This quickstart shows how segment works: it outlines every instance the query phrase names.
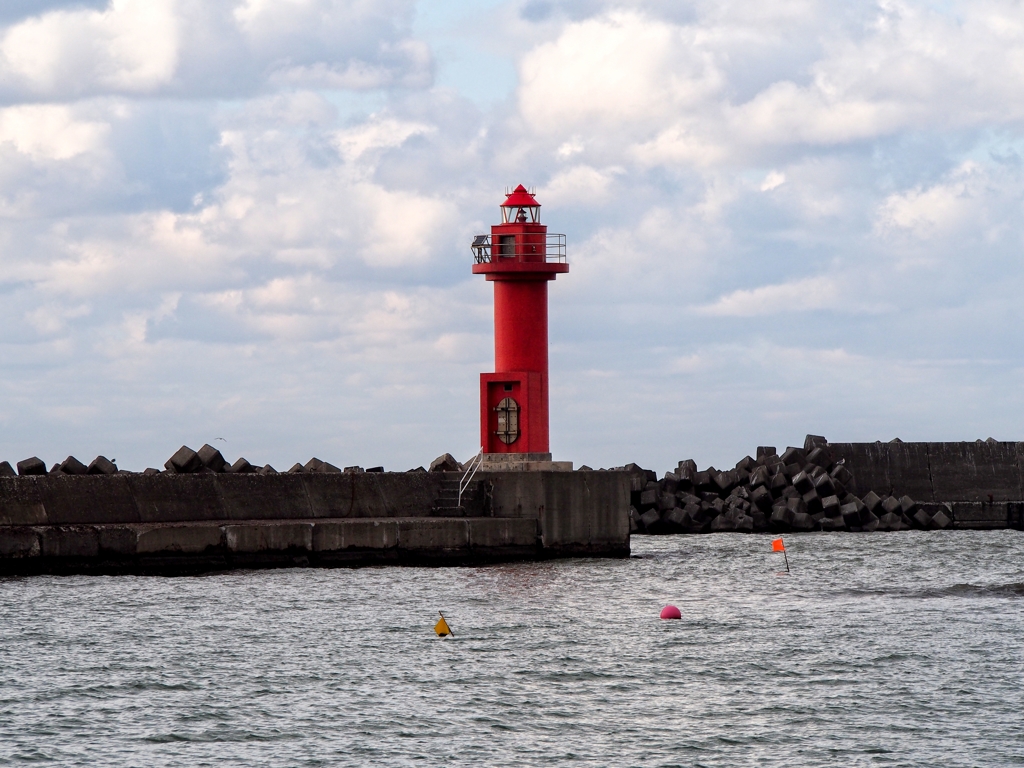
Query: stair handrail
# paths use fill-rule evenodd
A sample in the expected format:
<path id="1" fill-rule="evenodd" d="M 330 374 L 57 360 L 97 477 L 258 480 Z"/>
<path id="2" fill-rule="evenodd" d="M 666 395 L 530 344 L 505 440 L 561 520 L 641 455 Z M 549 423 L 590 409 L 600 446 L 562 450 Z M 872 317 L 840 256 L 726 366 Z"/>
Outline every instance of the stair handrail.
<path id="1" fill-rule="evenodd" d="M 477 455 L 473 457 L 467 465 L 459 485 L 459 490 L 457 506 L 461 507 L 461 499 L 464 492 L 472 481 L 476 473 L 482 464 L 482 460 L 483 448 L 481 447 Z"/>

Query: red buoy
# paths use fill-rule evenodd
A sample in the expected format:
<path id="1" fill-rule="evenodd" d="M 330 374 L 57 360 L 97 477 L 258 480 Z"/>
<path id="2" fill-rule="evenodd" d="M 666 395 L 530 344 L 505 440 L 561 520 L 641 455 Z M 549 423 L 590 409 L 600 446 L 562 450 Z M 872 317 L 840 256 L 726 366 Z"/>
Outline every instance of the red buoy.
<path id="1" fill-rule="evenodd" d="M 660 617 L 662 619 L 681 619 L 681 612 L 675 605 L 667 605 L 661 610 Z"/>

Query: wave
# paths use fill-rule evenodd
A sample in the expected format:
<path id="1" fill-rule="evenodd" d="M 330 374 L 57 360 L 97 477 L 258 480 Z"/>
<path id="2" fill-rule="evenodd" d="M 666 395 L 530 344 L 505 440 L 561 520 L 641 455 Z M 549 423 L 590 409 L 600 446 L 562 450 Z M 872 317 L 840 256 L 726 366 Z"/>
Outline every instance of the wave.
<path id="1" fill-rule="evenodd" d="M 957 584 L 941 587 L 910 588 L 904 587 L 862 589 L 858 588 L 841 589 L 838 594 L 854 596 L 883 596 L 916 599 L 928 599 L 954 597 L 975 598 L 1024 598 L 1024 582 L 1010 582 L 1012 583 L 983 585 L 971 584 Z"/>

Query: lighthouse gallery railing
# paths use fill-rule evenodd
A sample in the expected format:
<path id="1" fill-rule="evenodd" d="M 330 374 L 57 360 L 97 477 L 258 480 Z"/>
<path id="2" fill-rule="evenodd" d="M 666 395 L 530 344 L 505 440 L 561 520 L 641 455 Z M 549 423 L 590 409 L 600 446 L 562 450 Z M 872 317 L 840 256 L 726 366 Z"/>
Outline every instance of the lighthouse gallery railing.
<path id="1" fill-rule="evenodd" d="M 545 235 L 546 242 L 545 247 L 545 262 L 566 263 L 566 235 L 551 233 Z M 490 235 L 479 235 L 474 237 L 471 247 L 475 263 L 490 263 L 492 259 L 492 244 Z M 526 253 L 517 243 L 513 253 L 505 254 L 500 254 L 500 258 L 519 258 Z"/>

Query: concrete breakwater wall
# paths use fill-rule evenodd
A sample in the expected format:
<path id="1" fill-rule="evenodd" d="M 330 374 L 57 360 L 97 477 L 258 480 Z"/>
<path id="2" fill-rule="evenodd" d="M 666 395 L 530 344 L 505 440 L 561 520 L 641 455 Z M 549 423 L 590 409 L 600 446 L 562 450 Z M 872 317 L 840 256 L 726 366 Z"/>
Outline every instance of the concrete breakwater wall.
<path id="1" fill-rule="evenodd" d="M 626 472 L 582 472 L 480 473 L 457 504 L 460 472 L 304 472 L 263 474 L 204 471 L 167 473 L 47 474 L 0 477 L 0 574 L 99 572 L 186 573 L 238 567 L 317 566 L 486 562 L 571 556 L 629 556 L 628 501 L 630 478 Z"/>
<path id="2" fill-rule="evenodd" d="M 1024 443 L 989 440 L 968 442 L 904 442 L 897 439 L 889 442 L 861 443 L 830 443 L 829 447 L 837 459 L 842 461 L 856 479 L 861 493 L 871 491 L 880 495 L 910 496 L 922 506 L 947 510 L 957 528 L 1024 528 Z"/>
<path id="3" fill-rule="evenodd" d="M 780 456 L 773 447 L 759 447 L 756 458 L 746 457 L 729 470 L 698 470 L 693 460 L 684 461 L 659 480 L 653 472 L 631 465 L 634 472 L 631 496 L 631 530 L 635 533 L 704 533 L 720 531 L 895 531 L 908 529 L 981 528 L 1024 528 L 1024 444 L 989 441 L 970 443 L 829 443 L 824 437 L 808 435 L 803 448 L 789 447 Z"/>

